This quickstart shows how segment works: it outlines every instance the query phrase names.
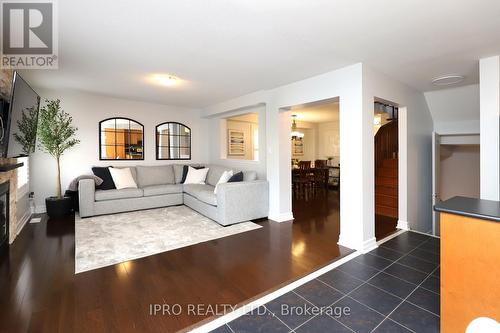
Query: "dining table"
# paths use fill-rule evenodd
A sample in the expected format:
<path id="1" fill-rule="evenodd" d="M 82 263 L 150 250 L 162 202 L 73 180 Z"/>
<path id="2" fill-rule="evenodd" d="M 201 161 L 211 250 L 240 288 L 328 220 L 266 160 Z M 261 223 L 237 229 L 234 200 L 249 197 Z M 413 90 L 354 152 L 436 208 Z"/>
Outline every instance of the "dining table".
<path id="1" fill-rule="evenodd" d="M 310 167 L 312 168 L 305 169 L 304 172 L 312 177 L 320 172 L 324 172 L 324 183 L 323 185 L 325 189 L 328 187 L 329 175 L 329 168 L 327 167 Z M 298 179 L 300 175 L 302 170 L 300 168 L 296 167 L 297 168 L 292 168 L 292 182 L 293 184 L 294 180 Z"/>

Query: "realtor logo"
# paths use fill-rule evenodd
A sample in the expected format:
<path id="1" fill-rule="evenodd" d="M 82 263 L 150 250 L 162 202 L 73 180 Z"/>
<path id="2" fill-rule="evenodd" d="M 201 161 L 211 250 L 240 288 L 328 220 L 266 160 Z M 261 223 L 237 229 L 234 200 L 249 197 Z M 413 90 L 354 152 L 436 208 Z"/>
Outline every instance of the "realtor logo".
<path id="1" fill-rule="evenodd" d="M 2 33 L 1 68 L 20 69 L 56 69 L 58 64 L 57 57 L 57 43 L 55 5 L 54 1 L 33 1 L 26 2 L 1 1 Z"/>

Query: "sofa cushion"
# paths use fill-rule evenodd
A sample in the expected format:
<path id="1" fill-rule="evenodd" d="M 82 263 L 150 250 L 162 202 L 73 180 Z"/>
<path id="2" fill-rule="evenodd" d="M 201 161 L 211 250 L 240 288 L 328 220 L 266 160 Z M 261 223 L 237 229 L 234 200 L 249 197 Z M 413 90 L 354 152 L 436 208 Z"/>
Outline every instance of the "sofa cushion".
<path id="1" fill-rule="evenodd" d="M 98 201 L 114 200 L 118 199 L 135 198 L 143 196 L 143 190 L 136 188 L 128 188 L 124 189 L 116 190 L 118 189 L 110 190 L 95 190 L 95 200 Z"/>
<path id="2" fill-rule="evenodd" d="M 257 172 L 255 171 L 243 171 L 243 181 L 253 181 L 257 180 Z"/>
<path id="3" fill-rule="evenodd" d="M 234 182 L 241 182 L 245 179 L 244 178 L 243 172 L 237 172 L 239 173 L 235 173 L 228 181 L 229 183 Z"/>
<path id="4" fill-rule="evenodd" d="M 96 186 L 96 189 L 103 190 L 107 190 L 116 189 L 115 185 L 111 176 L 111 174 L 109 170 L 109 167 L 92 167 L 92 171 L 94 175 L 102 179 L 104 181 L 98 186 Z"/>
<path id="5" fill-rule="evenodd" d="M 174 184 L 175 180 L 174 171 L 172 165 L 164 165 L 160 166 L 137 166 L 137 178 L 139 187 L 143 188 L 144 187 L 153 185 L 157 185 Z"/>
<path id="6" fill-rule="evenodd" d="M 115 184 L 116 189 L 133 188 L 137 188 L 137 184 L 133 178 L 130 168 L 110 168 L 109 170 L 113 179 L 113 181 Z"/>
<path id="7" fill-rule="evenodd" d="M 224 167 L 216 165 L 210 165 L 209 168 L 210 168 L 208 174 L 207 173 L 206 184 L 210 185 L 215 186 L 225 170 L 226 171 L 233 170 L 230 168 Z"/>
<path id="8" fill-rule="evenodd" d="M 217 188 L 219 185 L 220 184 L 227 183 L 229 179 L 233 176 L 233 171 L 231 170 L 227 171 L 224 171 L 221 177 L 218 182 L 215 186 L 214 193 L 217 194 Z"/>
<path id="9" fill-rule="evenodd" d="M 143 188 L 144 194 L 145 197 L 150 196 L 162 195 L 169 194 L 178 193 L 182 193 L 183 189 L 182 185 L 180 184 L 169 184 L 165 185 L 155 185 L 147 186 Z"/>
<path id="10" fill-rule="evenodd" d="M 185 183 L 189 169 L 189 167 L 191 167 L 197 170 L 206 168 L 204 167 L 206 166 L 198 165 L 194 165 L 190 164 L 188 165 L 184 165 L 183 168 L 181 179 L 180 183 L 182 184 Z"/>
<path id="11" fill-rule="evenodd" d="M 217 205 L 217 201 L 216 196 L 214 193 L 214 186 L 209 185 L 205 184 L 186 184 L 182 186 L 184 187 L 184 192 L 188 194 L 205 203 L 215 206 Z"/>
<path id="12" fill-rule="evenodd" d="M 124 168 L 129 168 L 135 183 L 138 185 L 137 175 L 137 171 L 135 166 L 124 166 L 118 167 L 114 166 L 113 168 L 123 169 Z"/>
<path id="13" fill-rule="evenodd" d="M 184 181 L 182 182 L 185 184 L 206 184 L 207 172 L 208 174 L 209 168 L 207 168 L 197 169 L 190 166 L 187 168 L 189 169 L 186 177 Z"/>
<path id="14" fill-rule="evenodd" d="M 173 166 L 174 172 L 174 176 L 175 182 L 176 184 L 180 184 L 183 176 L 184 165 L 180 164 L 174 164 Z"/>

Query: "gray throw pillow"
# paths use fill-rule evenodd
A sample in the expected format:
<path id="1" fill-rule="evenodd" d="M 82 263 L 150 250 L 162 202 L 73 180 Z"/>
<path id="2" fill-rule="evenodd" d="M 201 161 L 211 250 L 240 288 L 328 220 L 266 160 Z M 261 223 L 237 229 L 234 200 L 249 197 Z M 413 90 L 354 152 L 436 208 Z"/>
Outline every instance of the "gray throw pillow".
<path id="1" fill-rule="evenodd" d="M 138 185 L 142 188 L 146 186 L 156 185 L 175 184 L 175 179 L 174 170 L 172 165 L 164 165 L 162 166 L 137 166 L 137 177 Z"/>

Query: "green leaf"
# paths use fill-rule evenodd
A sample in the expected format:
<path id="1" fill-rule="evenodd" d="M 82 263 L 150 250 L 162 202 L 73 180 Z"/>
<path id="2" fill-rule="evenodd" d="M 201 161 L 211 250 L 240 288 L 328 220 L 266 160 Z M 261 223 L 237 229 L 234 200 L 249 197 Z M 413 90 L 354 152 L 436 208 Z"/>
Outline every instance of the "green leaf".
<path id="1" fill-rule="evenodd" d="M 37 130 L 38 112 L 37 106 L 32 106 L 24 110 L 21 115 L 21 119 L 17 121 L 18 130 L 19 131 L 13 134 L 14 138 L 22 147 L 23 153 L 28 155 L 32 154 L 35 150 L 35 146 Z"/>
<path id="2" fill-rule="evenodd" d="M 59 99 L 55 100 L 46 100 L 46 104 L 40 109 L 38 131 L 38 137 L 39 147 L 44 151 L 51 155 L 57 160 L 58 166 L 58 170 L 60 169 L 59 160 L 62 155 L 69 149 L 80 143 L 80 140 L 76 139 L 77 128 L 72 125 L 72 117 L 61 108 Z M 60 174 L 58 174 L 58 197 L 61 197 L 61 193 Z"/>

